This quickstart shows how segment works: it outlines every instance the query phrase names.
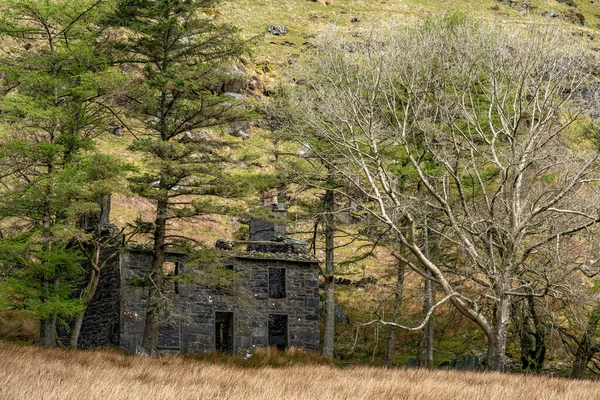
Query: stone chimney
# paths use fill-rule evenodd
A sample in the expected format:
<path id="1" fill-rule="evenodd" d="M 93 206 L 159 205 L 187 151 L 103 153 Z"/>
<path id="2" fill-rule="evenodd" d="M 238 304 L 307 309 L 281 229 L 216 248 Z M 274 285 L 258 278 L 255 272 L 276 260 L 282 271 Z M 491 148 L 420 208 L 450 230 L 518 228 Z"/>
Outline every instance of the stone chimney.
<path id="1" fill-rule="evenodd" d="M 263 201 L 263 206 L 264 208 L 272 211 L 272 214 L 262 219 L 255 218 L 250 221 L 249 241 L 283 241 L 286 237 L 286 224 L 285 220 L 287 216 L 285 204 L 279 203 L 277 197 L 277 190 L 275 189 L 264 192 Z"/>

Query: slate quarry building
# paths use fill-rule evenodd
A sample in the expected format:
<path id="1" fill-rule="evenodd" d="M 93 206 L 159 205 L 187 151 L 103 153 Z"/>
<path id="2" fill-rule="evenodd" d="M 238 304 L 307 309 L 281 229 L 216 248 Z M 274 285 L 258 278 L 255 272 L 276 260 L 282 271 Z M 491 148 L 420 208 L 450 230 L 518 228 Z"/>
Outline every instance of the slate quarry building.
<path id="1" fill-rule="evenodd" d="M 264 207 L 273 210 L 273 219 L 251 221 L 249 238 L 243 251 L 234 251 L 232 242 L 218 241 L 217 246 L 224 257 L 224 268 L 233 272 L 235 279 L 226 291 L 214 284 L 170 282 L 164 296 L 169 305 L 162 314 L 159 323 L 158 350 L 188 354 L 195 354 L 206 351 L 220 351 L 248 355 L 258 348 L 272 346 L 282 349 L 291 346 L 318 351 L 320 340 L 319 316 L 318 261 L 309 253 L 302 242 L 286 237 L 286 226 L 282 221 L 285 216 L 285 207 L 274 199 L 266 199 Z M 79 347 L 113 346 L 132 352 L 139 351 L 142 342 L 148 288 L 134 283 L 149 275 L 152 256 L 151 250 L 142 246 L 135 247 L 129 246 L 123 250 L 111 265 L 102 271 L 97 292 L 85 315 L 80 334 Z M 168 251 L 163 269 L 167 274 L 204 273 L 202 268 L 193 269 L 187 266 L 186 255 L 175 251 Z"/>

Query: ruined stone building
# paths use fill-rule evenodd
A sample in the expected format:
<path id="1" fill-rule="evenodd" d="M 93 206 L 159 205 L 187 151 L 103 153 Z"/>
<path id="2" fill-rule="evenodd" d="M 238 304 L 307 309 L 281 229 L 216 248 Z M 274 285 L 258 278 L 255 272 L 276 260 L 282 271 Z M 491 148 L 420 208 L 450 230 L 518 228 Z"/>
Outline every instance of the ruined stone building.
<path id="1" fill-rule="evenodd" d="M 303 244 L 285 235 L 285 224 L 280 221 L 285 215 L 285 207 L 267 199 L 265 207 L 272 209 L 277 219 L 251 221 L 249 242 L 243 251 L 233 251 L 231 243 L 222 241 L 217 243 L 226 258 L 225 268 L 234 271 L 236 279 L 227 291 L 223 291 L 218 285 L 176 282 L 171 282 L 166 296 L 171 304 L 161 317 L 159 328 L 159 350 L 191 354 L 214 350 L 246 354 L 259 347 L 274 346 L 280 349 L 293 346 L 316 351 L 320 348 L 319 317 L 318 262 L 306 250 Z M 148 288 L 134 283 L 149 274 L 152 257 L 151 250 L 144 247 L 127 247 L 111 266 L 102 271 L 98 291 L 86 313 L 82 327 L 79 344 L 83 348 L 99 346 L 116 346 L 134 353 L 142 343 Z M 168 253 L 164 267 L 165 273 L 178 274 L 191 270 L 186 264 L 186 255 L 173 251 Z M 203 274 L 202 267 L 195 273 Z"/>

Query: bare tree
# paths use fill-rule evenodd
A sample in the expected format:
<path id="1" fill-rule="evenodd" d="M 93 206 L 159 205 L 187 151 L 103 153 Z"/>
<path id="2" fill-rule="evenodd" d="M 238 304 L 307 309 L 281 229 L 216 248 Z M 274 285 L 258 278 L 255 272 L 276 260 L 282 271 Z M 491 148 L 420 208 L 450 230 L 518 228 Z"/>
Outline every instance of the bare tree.
<path id="1" fill-rule="evenodd" d="M 591 88 L 594 58 L 554 29 L 522 30 L 488 25 L 453 16 L 429 22 L 415 29 L 391 28 L 352 41 L 328 36 L 306 84 L 293 103 L 304 111 L 305 122 L 329 144 L 327 151 L 311 149 L 368 200 L 360 205 L 388 228 L 411 255 L 401 259 L 409 268 L 435 282 L 445 297 L 430 308 L 425 323 L 438 305 L 447 300 L 482 329 L 488 339 L 488 369 L 505 369 L 505 347 L 513 297 L 541 297 L 560 294 L 564 277 L 570 272 L 560 259 L 578 233 L 600 221 L 593 192 L 597 179 L 599 149 L 594 128 L 584 117 L 585 101 L 577 98 L 583 87 Z M 418 233 L 428 210 L 437 212 L 427 228 L 445 243 L 448 262 L 434 262 L 423 250 Z M 299 141 L 307 143 L 300 128 L 293 132 Z M 345 159 L 345 163 L 331 160 L 332 153 Z"/>

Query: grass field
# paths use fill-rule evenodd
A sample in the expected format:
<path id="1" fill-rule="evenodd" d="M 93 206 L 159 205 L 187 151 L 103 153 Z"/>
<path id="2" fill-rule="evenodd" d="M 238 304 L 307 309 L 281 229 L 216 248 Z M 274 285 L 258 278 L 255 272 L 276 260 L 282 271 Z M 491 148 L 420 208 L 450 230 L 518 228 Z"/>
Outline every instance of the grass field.
<path id="1" fill-rule="evenodd" d="M 341 369 L 325 365 L 306 365 L 316 360 L 306 357 L 304 363 L 298 354 L 259 356 L 260 362 L 237 363 L 253 368 L 230 365 L 210 359 L 211 362 L 179 357 L 165 357 L 157 359 L 142 358 L 104 350 L 71 352 L 0 343 L 0 400 L 28 399 L 52 399 L 71 400 L 100 399 L 104 400 L 135 399 L 262 399 L 400 399 L 439 400 L 462 399 L 592 400 L 600 398 L 600 383 L 592 381 L 577 381 L 535 376 L 459 372 L 455 371 L 391 370 L 363 367 Z M 274 362 L 282 367 L 263 367 Z"/>

